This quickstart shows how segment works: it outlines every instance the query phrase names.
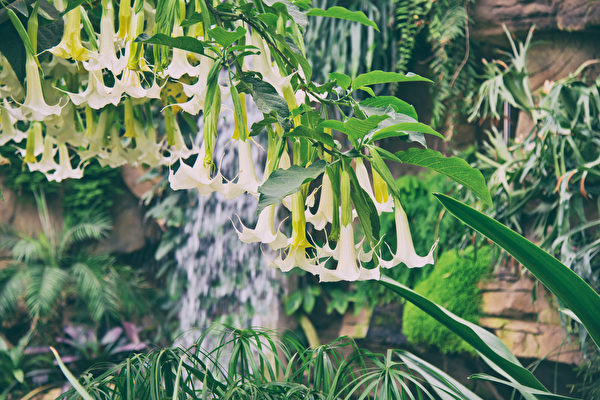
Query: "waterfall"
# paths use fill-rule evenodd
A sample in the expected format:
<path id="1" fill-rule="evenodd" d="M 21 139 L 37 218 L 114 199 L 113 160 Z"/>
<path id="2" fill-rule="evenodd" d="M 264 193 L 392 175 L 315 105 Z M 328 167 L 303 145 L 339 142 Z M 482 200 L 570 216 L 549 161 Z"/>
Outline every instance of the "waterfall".
<path id="1" fill-rule="evenodd" d="M 183 229 L 184 240 L 175 253 L 177 267 L 187 279 L 185 293 L 181 299 L 179 319 L 182 336 L 178 344 L 190 345 L 211 322 L 229 323 L 237 327 L 254 327 L 275 328 L 278 318 L 280 282 L 281 277 L 275 269 L 269 267 L 259 245 L 241 243 L 231 222 L 237 214 L 247 226 L 254 226 L 257 218 L 256 211 L 257 199 L 250 195 L 244 195 L 232 200 L 225 200 L 220 194 L 214 193 L 209 196 L 201 196 L 194 192 L 195 204 L 186 210 L 186 223 Z M 233 111 L 222 112 L 219 123 L 219 133 L 215 149 L 215 163 L 219 165 L 224 176 L 230 179 L 234 177 L 238 170 L 236 150 L 230 139 L 234 130 Z M 265 151 L 253 144 L 253 157 L 256 165 L 257 176 L 261 176 L 266 157 Z M 262 114 L 248 97 L 248 126 L 262 118 Z M 229 104 L 225 103 L 226 109 L 234 110 L 230 98 Z"/>

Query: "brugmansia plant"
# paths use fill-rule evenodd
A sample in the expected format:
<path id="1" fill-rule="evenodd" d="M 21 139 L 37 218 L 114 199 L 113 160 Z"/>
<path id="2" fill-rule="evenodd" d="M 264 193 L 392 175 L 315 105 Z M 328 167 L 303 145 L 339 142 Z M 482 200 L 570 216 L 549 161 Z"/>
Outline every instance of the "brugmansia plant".
<path id="1" fill-rule="evenodd" d="M 169 168 L 169 182 L 173 189 L 196 189 L 202 196 L 216 192 L 228 199 L 247 194 L 258 198 L 258 223 L 254 228 L 237 225 L 243 242 L 260 242 L 276 252 L 271 264 L 285 272 L 297 267 L 319 276 L 321 281 L 379 280 L 462 336 L 527 398 L 550 395 L 494 335 L 461 319 L 423 297 L 382 275 L 381 269 L 404 266 L 415 269 L 433 263 L 433 248 L 426 256 L 415 254 L 407 218 L 387 162 L 412 164 L 430 168 L 471 189 L 486 205 L 492 202 L 481 173 L 459 158 L 448 158 L 426 147 L 426 136 L 444 137 L 419 120 L 413 107 L 394 96 L 375 96 L 373 85 L 431 81 L 417 75 L 372 70 L 352 78 L 342 73 L 330 73 L 328 82 L 314 82 L 302 37 L 309 16 L 344 19 L 378 28 L 362 12 L 351 12 L 341 7 L 310 8 L 310 1 L 246 1 L 120 0 L 118 6 L 107 0 L 97 4 L 56 0 L 51 7 L 45 0 L 37 0 L 32 7 L 10 6 L 4 9 L 24 45 L 25 61 L 11 56 L 2 62 L 0 92 L 2 96 L 0 141 L 15 143 L 29 169 L 40 171 L 53 181 L 81 177 L 89 160 L 95 157 L 101 165 L 115 167 L 126 164 Z M 562 274 L 561 264 L 554 260 L 548 286 L 562 299 L 564 284 L 589 297 L 586 301 L 565 301 L 597 340 L 596 322 L 588 316 L 600 301 L 594 292 L 586 291 L 577 276 L 565 275 L 557 283 L 551 274 Z M 214 147 L 219 134 L 229 136 L 240 166 L 235 176 L 223 176 Z M 394 212 L 397 243 L 391 259 L 382 258 L 379 213 Z M 59 43 L 39 35 L 40 20 L 53 20 L 64 28 Z M 420 145 L 393 154 L 377 145 L 380 140 L 393 137 Z M 266 144 L 266 164 L 260 177 L 251 156 L 260 136 Z M 233 132 L 218 131 L 219 116 L 227 109 L 233 110 L 235 125 Z M 538 260 L 530 254 L 523 262 L 546 283 L 548 266 L 533 267 Z M 246 109 L 252 104 L 263 114 L 263 119 L 249 126 Z M 275 225 L 275 215 L 287 209 L 292 213 L 285 229 Z M 445 205 L 461 219 L 449 200 L 441 198 Z M 488 231 L 465 219 L 468 223 L 495 240 Z M 24 89 L 17 75 L 24 68 Z M 535 251 L 521 243 L 516 250 Z M 203 124 L 200 132 L 195 123 L 201 116 Z M 499 240 L 511 252 L 516 249 Z"/>

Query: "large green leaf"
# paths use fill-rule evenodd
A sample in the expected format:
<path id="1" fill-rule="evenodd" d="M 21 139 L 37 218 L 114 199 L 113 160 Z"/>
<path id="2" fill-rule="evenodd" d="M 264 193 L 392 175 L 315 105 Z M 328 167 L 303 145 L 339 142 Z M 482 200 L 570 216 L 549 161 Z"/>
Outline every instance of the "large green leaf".
<path id="1" fill-rule="evenodd" d="M 414 120 L 418 120 L 418 116 L 413 106 L 406 102 L 394 96 L 378 96 L 376 97 L 370 97 L 361 101 L 360 104 L 362 106 L 386 109 L 386 108 L 390 107 L 397 113 L 404 114 L 414 119 Z M 334 74 L 330 74 L 330 78 L 331 76 Z M 348 87 L 350 84 L 348 82 Z"/>
<path id="2" fill-rule="evenodd" d="M 236 41 L 244 37 L 247 30 L 240 26 L 234 31 L 228 31 L 218 26 L 208 31 L 209 36 L 215 40 L 218 43 L 224 47 L 228 47 Z"/>
<path id="3" fill-rule="evenodd" d="M 403 122 L 391 125 L 374 132 L 371 140 L 376 140 L 403 135 L 407 135 L 411 132 L 416 132 L 433 135 L 445 140 L 444 136 L 439 133 L 429 126 L 425 124 L 418 122 Z"/>
<path id="4" fill-rule="evenodd" d="M 578 275 L 551 255 L 517 233 L 493 219 L 465 204 L 445 195 L 437 193 L 435 195 L 445 208 L 463 222 L 493 241 L 509 253 L 543 283 L 551 292 L 555 294 L 564 306 L 572 311 L 581 321 L 596 344 L 600 347 L 600 319 L 598 315 L 600 308 L 600 296 Z"/>
<path id="5" fill-rule="evenodd" d="M 260 194 L 257 213 L 259 213 L 266 207 L 273 204 L 278 204 L 282 202 L 285 197 L 300 190 L 301 185 L 310 181 L 316 178 L 323 173 L 327 165 L 324 160 L 320 160 L 305 168 L 295 165 L 287 169 L 279 169 L 274 171 L 269 177 L 265 183 L 257 189 Z"/>
<path id="6" fill-rule="evenodd" d="M 523 367 L 517 359 L 500 339 L 485 329 L 477 325 L 463 319 L 411 289 L 386 276 L 382 276 L 379 282 L 410 302 L 451 330 L 477 350 L 486 360 L 504 372 L 518 383 L 528 388 L 546 391 L 546 389 L 529 370 Z"/>
<path id="7" fill-rule="evenodd" d="M 317 16 L 341 19 L 348 20 L 361 23 L 361 24 L 372 27 L 379 32 L 377 25 L 372 21 L 361 11 L 351 11 L 343 7 L 338 6 L 334 6 L 325 10 L 318 8 L 314 8 L 310 10 L 305 14 L 308 16 Z"/>
<path id="8" fill-rule="evenodd" d="M 439 152 L 429 149 L 411 148 L 406 151 L 400 151 L 394 154 L 401 162 L 428 168 L 445 175 L 457 182 L 473 191 L 482 201 L 488 205 L 492 205 L 492 200 L 482 173 L 477 169 L 472 167 L 465 161 L 458 157 L 445 157 Z"/>
<path id="9" fill-rule="evenodd" d="M 352 83 L 352 89 L 357 89 L 369 85 L 389 83 L 412 82 L 427 82 L 431 83 L 432 81 L 428 79 L 412 73 L 402 74 L 401 73 L 389 72 L 378 70 L 374 70 L 357 76 Z"/>
<path id="10" fill-rule="evenodd" d="M 151 43 L 149 44 L 162 45 L 177 48 L 199 54 L 203 54 L 204 50 L 203 42 L 195 38 L 187 36 L 173 37 L 160 33 L 150 37 L 146 34 L 139 35 L 135 40 L 136 42 Z"/>

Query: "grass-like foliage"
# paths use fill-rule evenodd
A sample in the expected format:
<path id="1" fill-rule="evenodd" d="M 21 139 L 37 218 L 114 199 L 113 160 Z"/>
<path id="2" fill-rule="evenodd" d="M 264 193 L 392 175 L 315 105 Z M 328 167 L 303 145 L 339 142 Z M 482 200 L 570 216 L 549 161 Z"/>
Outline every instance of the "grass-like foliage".
<path id="1" fill-rule="evenodd" d="M 77 381 L 63 365 L 63 371 L 74 387 L 59 398 L 65 400 L 84 398 L 89 399 L 301 399 L 357 399 L 376 398 L 381 400 L 396 399 L 434 398 L 433 393 L 454 392 L 458 399 L 474 395 L 443 372 L 426 367 L 426 363 L 411 354 L 411 366 L 418 374 L 407 368 L 408 353 L 389 350 L 384 356 L 359 349 L 351 339 L 341 338 L 330 344 L 308 349 L 289 335 L 278 336 L 264 330 L 221 328 L 213 326 L 190 348 L 169 348 L 132 356 L 121 363 L 95 376 L 92 371 Z M 425 369 L 436 377 L 428 384 L 423 377 Z M 209 348 L 203 347 L 208 343 L 217 343 Z"/>
<path id="2" fill-rule="evenodd" d="M 416 285 L 415 290 L 422 295 L 467 320 L 476 323 L 479 316 L 479 309 L 481 298 L 477 284 L 489 270 L 491 261 L 491 248 L 486 246 L 477 249 L 477 252 L 472 246 L 462 251 L 452 250 L 442 254 L 431 274 Z M 403 332 L 412 343 L 434 346 L 438 348 L 444 353 L 454 353 L 466 351 L 473 352 L 472 347 L 448 329 L 440 326 L 439 322 L 426 314 L 411 303 L 406 303 L 403 315 Z"/>

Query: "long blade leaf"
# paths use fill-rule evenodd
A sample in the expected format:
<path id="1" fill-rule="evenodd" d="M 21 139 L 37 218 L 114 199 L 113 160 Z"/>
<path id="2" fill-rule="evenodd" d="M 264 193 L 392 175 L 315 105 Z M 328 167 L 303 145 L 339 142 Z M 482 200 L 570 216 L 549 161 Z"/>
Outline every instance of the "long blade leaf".
<path id="1" fill-rule="evenodd" d="M 600 296 L 578 275 L 554 257 L 536 245 L 502 224 L 467 205 L 445 195 L 437 193 L 435 195 L 445 208 L 461 221 L 495 242 L 535 275 L 559 300 L 579 318 L 596 344 L 600 347 L 600 320 L 597 315 L 600 308 Z"/>

